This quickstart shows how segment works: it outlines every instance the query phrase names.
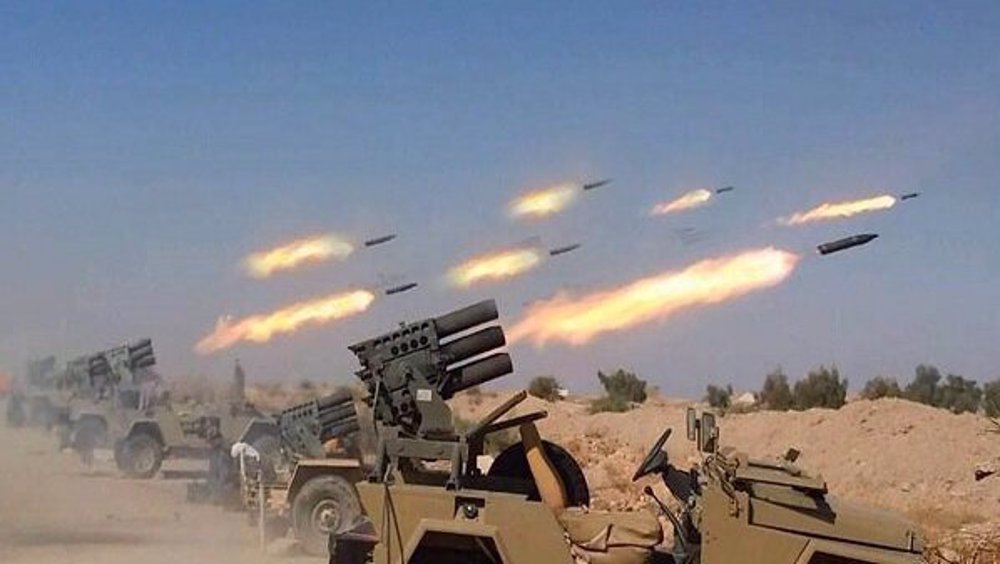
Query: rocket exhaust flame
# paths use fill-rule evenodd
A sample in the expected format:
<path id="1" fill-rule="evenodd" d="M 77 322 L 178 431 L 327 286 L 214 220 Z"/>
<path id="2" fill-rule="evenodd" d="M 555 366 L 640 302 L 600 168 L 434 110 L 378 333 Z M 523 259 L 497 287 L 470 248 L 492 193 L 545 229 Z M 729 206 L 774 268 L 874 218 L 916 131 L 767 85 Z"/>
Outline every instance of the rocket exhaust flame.
<path id="1" fill-rule="evenodd" d="M 795 213 L 790 216 L 778 219 L 778 223 L 787 226 L 794 226 L 824 220 L 847 218 L 862 213 L 888 209 L 892 207 L 897 203 L 897 199 L 890 195 L 881 195 L 874 197 L 858 200 L 842 202 L 824 203 L 808 211 Z"/>
<path id="2" fill-rule="evenodd" d="M 228 317 L 220 318 L 214 330 L 199 341 L 195 348 L 198 353 L 207 354 L 228 348 L 242 341 L 261 343 L 267 342 L 276 335 L 294 332 L 307 325 L 322 325 L 364 312 L 375 299 L 375 294 L 367 290 L 356 290 L 331 295 L 318 299 L 297 303 L 280 309 L 271 313 L 255 315 L 235 321 Z"/>
<path id="3" fill-rule="evenodd" d="M 449 269 L 448 278 L 452 285 L 465 288 L 480 282 L 499 280 L 516 276 L 536 267 L 543 261 L 543 251 L 532 247 L 523 247 L 475 257 Z"/>
<path id="4" fill-rule="evenodd" d="M 548 216 L 563 210 L 575 200 L 580 191 L 576 185 L 569 183 L 565 183 L 521 195 L 509 204 L 509 212 L 512 218 L 540 218 Z"/>
<path id="5" fill-rule="evenodd" d="M 354 246 L 350 243 L 329 234 L 301 239 L 273 249 L 252 254 L 245 259 L 244 263 L 249 274 L 256 278 L 267 278 L 278 272 L 295 269 L 301 265 L 324 262 L 331 259 L 344 259 L 354 251 Z"/>
<path id="6" fill-rule="evenodd" d="M 668 202 L 663 202 L 655 205 L 651 211 L 651 215 L 663 215 L 698 208 L 708 203 L 713 196 L 712 192 L 706 189 L 699 189 L 687 193 L 676 199 Z"/>
<path id="7" fill-rule="evenodd" d="M 681 310 L 728 301 L 752 292 L 778 285 L 792 273 L 799 259 L 795 254 L 770 247 L 719 258 L 701 261 L 678 271 L 671 271 L 634 281 L 624 286 L 575 298 L 564 294 L 530 306 L 523 317 L 508 333 L 509 343 L 528 338 L 540 347 L 553 340 L 575 345 L 583 345 L 602 333 L 627 330 L 644 323 L 664 319 Z"/>

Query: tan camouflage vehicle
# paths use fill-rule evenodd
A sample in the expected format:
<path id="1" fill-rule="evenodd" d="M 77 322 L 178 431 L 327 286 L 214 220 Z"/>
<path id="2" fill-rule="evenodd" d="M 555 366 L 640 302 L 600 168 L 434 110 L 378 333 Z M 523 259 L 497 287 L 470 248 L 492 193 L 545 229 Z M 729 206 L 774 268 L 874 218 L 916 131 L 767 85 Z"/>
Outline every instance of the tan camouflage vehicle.
<path id="1" fill-rule="evenodd" d="M 396 564 L 552 564 L 586 562 L 597 564 L 670 563 L 701 564 L 914 564 L 921 561 L 922 544 L 913 525 L 895 515 L 829 500 L 824 482 L 794 467 L 794 452 L 776 462 L 755 461 L 730 449 L 719 449 L 714 415 L 689 413 L 688 437 L 698 442 L 703 462 L 687 472 L 671 465 L 664 447 L 671 433 L 666 430 L 637 469 L 634 480 L 658 474 L 681 508 L 676 514 L 661 503 L 662 517 L 673 524 L 672 542 L 666 544 L 658 516 L 650 512 L 605 512 L 589 510 L 589 491 L 579 464 L 563 449 L 540 438 L 534 422 L 546 416 L 544 412 L 506 416 L 526 396 L 522 391 L 462 435 L 455 434 L 446 400 L 455 393 L 512 372 L 506 352 L 480 356 L 504 344 L 502 329 L 494 326 L 471 333 L 472 327 L 498 319 L 494 302 L 484 302 L 447 315 L 401 326 L 395 331 L 352 346 L 363 368 L 357 374 L 368 388 L 379 439 L 373 471 L 356 486 L 362 514 L 353 524 L 340 524 L 330 540 L 330 564 Z M 474 462 L 488 434 L 510 428 L 519 428 L 522 442 L 502 452 L 487 473 L 480 472 Z"/>

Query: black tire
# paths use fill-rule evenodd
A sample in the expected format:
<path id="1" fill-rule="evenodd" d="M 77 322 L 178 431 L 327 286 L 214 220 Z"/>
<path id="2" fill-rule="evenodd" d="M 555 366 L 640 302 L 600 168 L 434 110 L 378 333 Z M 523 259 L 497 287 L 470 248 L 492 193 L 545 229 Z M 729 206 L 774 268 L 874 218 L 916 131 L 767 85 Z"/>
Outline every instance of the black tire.
<path id="1" fill-rule="evenodd" d="M 25 423 L 26 417 L 22 399 L 13 395 L 7 398 L 6 413 L 6 422 L 9 427 L 14 428 L 21 428 Z"/>
<path id="2" fill-rule="evenodd" d="M 557 444 L 543 440 L 542 444 L 547 457 L 554 466 L 567 491 L 569 506 L 588 506 L 590 502 L 590 493 L 583 471 L 571 454 Z M 500 453 L 493 462 L 487 475 L 493 477 L 516 478 L 534 482 L 522 443 L 518 443 L 509 447 Z M 540 496 L 536 487 L 529 494 L 529 500 L 540 501 Z"/>
<path id="3" fill-rule="evenodd" d="M 77 425 L 75 430 L 72 434 L 72 447 L 80 456 L 82 461 L 89 466 L 93 463 L 93 454 L 95 449 L 105 442 L 106 432 L 104 424 L 99 420 L 87 417 L 81 420 Z"/>
<path id="4" fill-rule="evenodd" d="M 58 420 L 58 414 L 53 406 L 48 402 L 43 413 L 43 418 L 42 422 L 44 428 L 47 432 L 51 432 L 55 426 Z"/>
<path id="5" fill-rule="evenodd" d="M 56 432 L 58 443 L 58 451 L 61 452 L 71 446 L 72 430 L 71 426 L 69 424 L 61 423 L 56 426 Z"/>
<path id="6" fill-rule="evenodd" d="M 292 526 L 296 537 L 304 551 L 312 555 L 325 556 L 333 549 L 330 543 L 330 534 L 341 532 L 352 526 L 362 513 L 360 504 L 353 485 L 340 476 L 330 475 L 323 475 L 311 479 L 304 484 L 292 502 Z"/>
<path id="7" fill-rule="evenodd" d="M 149 479 L 156 475 L 162 464 L 164 454 L 161 444 L 153 437 L 145 433 L 136 433 L 127 438 L 121 446 L 119 454 L 120 464 L 119 469 L 123 471 L 127 477 L 138 479 Z"/>

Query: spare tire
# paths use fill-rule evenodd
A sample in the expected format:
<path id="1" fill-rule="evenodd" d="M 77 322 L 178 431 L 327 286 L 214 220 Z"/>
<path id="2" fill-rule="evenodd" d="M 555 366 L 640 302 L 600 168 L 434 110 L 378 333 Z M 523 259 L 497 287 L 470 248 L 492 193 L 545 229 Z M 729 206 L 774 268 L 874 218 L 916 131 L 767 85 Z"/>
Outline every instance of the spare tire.
<path id="1" fill-rule="evenodd" d="M 570 506 L 588 506 L 590 502 L 590 493 L 583 471 L 577 462 L 569 452 L 557 444 L 544 440 L 542 444 L 545 453 L 565 487 Z M 540 496 L 534 482 L 525 452 L 523 443 L 517 443 L 502 451 L 493 462 L 487 475 L 493 477 L 515 478 L 531 481 L 533 485 L 528 498 L 533 501 L 540 501 Z"/>

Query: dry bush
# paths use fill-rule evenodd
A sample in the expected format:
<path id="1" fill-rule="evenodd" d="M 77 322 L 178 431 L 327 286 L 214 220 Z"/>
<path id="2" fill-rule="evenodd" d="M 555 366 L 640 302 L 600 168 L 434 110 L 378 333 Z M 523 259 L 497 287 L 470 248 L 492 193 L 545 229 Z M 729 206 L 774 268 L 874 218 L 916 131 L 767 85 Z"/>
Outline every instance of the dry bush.
<path id="1" fill-rule="evenodd" d="M 220 394 L 218 387 L 211 382 L 207 376 L 203 375 L 185 375 L 170 379 L 169 386 L 170 395 L 173 402 L 180 403 L 189 403 L 206 404 L 214 402 Z"/>
<path id="2" fill-rule="evenodd" d="M 552 376 L 539 376 L 534 378 L 529 382 L 528 393 L 533 396 L 549 402 L 557 402 L 560 398 L 559 393 L 561 386 L 557 379 Z"/>
<path id="3" fill-rule="evenodd" d="M 618 491 L 623 493 L 628 491 L 632 482 L 627 475 L 623 472 L 620 462 L 615 460 L 607 459 L 602 466 L 608 480 L 609 486 Z"/>
<path id="4" fill-rule="evenodd" d="M 968 526 L 982 523 L 982 518 L 979 514 L 969 511 L 954 511 L 931 505 L 921 505 L 907 510 L 906 513 L 912 520 L 933 531 L 956 531 Z"/>
<path id="5" fill-rule="evenodd" d="M 480 406 L 483 402 L 483 395 L 482 390 L 480 386 L 473 386 L 465 391 L 468 398 L 470 405 L 475 406 Z"/>
<path id="6" fill-rule="evenodd" d="M 584 453 L 584 445 L 579 437 L 572 437 L 562 443 L 562 445 L 582 466 L 583 462 L 580 459 Z"/>
<path id="7" fill-rule="evenodd" d="M 1000 561 L 1000 529 L 995 528 L 984 530 L 960 530 L 936 539 L 928 545 L 925 551 L 925 557 L 930 564 L 995 564 Z"/>
<path id="8" fill-rule="evenodd" d="M 749 403 L 734 403 L 727 409 L 725 414 L 742 414 L 753 413 L 761 410 L 761 407 L 759 403 L 755 404 Z"/>

